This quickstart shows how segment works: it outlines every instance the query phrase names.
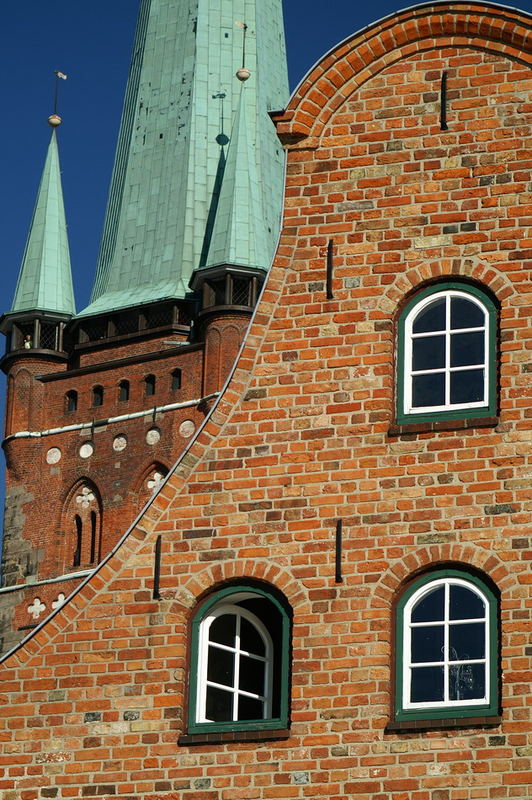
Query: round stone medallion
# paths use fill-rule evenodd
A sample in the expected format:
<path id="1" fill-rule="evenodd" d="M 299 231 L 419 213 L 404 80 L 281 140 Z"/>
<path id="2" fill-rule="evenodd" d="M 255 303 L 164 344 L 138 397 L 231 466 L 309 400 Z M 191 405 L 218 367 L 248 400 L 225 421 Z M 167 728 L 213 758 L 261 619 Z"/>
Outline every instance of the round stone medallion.
<path id="1" fill-rule="evenodd" d="M 94 452 L 94 446 L 92 442 L 86 442 L 79 447 L 79 453 L 80 457 L 85 459 L 91 457 Z"/>
<path id="2" fill-rule="evenodd" d="M 186 420 L 181 423 L 179 429 L 179 433 L 181 437 L 186 438 L 190 438 L 194 434 L 195 430 L 195 426 L 193 420 Z"/>
<path id="3" fill-rule="evenodd" d="M 52 465 L 56 464 L 60 461 L 61 457 L 61 451 L 58 447 L 53 447 L 48 450 L 46 455 L 46 459 L 47 463 Z"/>
<path id="4" fill-rule="evenodd" d="M 128 441 L 126 435 L 119 435 L 114 438 L 113 444 L 113 449 L 118 452 L 122 451 L 127 448 Z"/>
<path id="5" fill-rule="evenodd" d="M 155 445 L 159 442 L 161 438 L 161 434 L 159 428 L 152 428 L 147 431 L 146 436 L 146 440 L 147 444 L 151 445 Z"/>

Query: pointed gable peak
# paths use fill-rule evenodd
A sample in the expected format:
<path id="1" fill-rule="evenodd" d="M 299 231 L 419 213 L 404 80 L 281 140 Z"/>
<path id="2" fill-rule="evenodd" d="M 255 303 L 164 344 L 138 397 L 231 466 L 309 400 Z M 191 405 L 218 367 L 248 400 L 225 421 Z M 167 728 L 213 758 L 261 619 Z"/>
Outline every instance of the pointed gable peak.
<path id="1" fill-rule="evenodd" d="M 35 206 L 17 283 L 11 313 L 39 310 L 69 315 L 75 315 L 75 310 L 68 240 L 63 198 L 56 128 L 61 120 L 53 114 L 49 121 L 52 128 L 51 138 L 39 187 Z"/>

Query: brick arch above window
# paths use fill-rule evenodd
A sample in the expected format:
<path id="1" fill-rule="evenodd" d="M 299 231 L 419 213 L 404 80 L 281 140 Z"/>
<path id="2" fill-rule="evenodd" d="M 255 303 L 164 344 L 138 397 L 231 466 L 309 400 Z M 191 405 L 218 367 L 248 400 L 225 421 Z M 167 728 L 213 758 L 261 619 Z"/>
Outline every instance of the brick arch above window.
<path id="1" fill-rule="evenodd" d="M 285 597 L 295 613 L 304 615 L 311 612 L 311 606 L 306 588 L 299 581 L 295 580 L 291 572 L 269 561 L 260 559 L 240 559 L 220 562 L 215 565 L 210 565 L 188 577 L 185 582 L 175 593 L 174 608 L 175 613 L 182 613 L 184 609 L 190 611 L 216 588 L 237 581 L 245 582 L 251 580 L 259 584 L 263 583 L 267 586 L 272 586 Z M 196 538 L 199 530 L 189 532 L 190 536 Z"/>
<path id="2" fill-rule="evenodd" d="M 503 562 L 493 551 L 467 544 L 443 544 L 427 545 L 411 550 L 389 567 L 375 585 L 373 602 L 391 608 L 404 587 L 418 576 L 429 570 L 452 565 L 458 569 L 471 570 L 484 575 L 499 588 L 501 595 L 509 596 L 513 590 L 520 586 L 519 571 Z"/>
<path id="3" fill-rule="evenodd" d="M 492 294 L 494 301 L 505 302 L 510 302 L 510 298 L 517 294 L 515 286 L 508 275 L 481 261 L 466 259 L 457 260 L 445 258 L 419 262 L 402 272 L 399 272 L 383 293 L 379 307 L 383 311 L 393 317 L 397 312 L 397 308 L 403 305 L 413 293 L 433 283 L 447 280 L 451 281 L 458 280 L 469 281 L 486 290 Z"/>

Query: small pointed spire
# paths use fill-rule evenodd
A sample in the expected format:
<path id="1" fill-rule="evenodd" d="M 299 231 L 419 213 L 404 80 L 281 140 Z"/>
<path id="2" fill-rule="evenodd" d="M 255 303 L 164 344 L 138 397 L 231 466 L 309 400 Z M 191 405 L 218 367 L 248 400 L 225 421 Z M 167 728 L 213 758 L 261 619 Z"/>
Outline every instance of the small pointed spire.
<path id="1" fill-rule="evenodd" d="M 10 313 L 39 310 L 74 315 L 75 310 L 67 230 L 64 208 L 56 130 L 62 119 L 56 114 L 52 114 L 48 121 L 52 129 L 52 133 L 25 249 L 13 302 Z"/>
<path id="2" fill-rule="evenodd" d="M 270 237 L 266 229 L 266 214 L 263 205 L 259 175 L 254 152 L 248 140 L 249 123 L 247 117 L 247 89 L 242 86 L 238 105 L 231 134 L 215 220 L 205 267 L 223 264 L 269 269 L 271 257 Z"/>

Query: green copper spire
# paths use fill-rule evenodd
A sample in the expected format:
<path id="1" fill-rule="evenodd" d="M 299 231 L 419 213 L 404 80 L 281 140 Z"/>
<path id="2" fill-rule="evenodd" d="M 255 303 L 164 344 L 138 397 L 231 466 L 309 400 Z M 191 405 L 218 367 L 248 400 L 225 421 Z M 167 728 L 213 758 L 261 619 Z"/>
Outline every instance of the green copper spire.
<path id="1" fill-rule="evenodd" d="M 56 131 L 53 129 L 23 258 L 11 311 L 18 312 L 39 310 L 71 315 L 75 315 L 75 309 L 66 221 L 64 208 Z M 59 118 L 52 115 L 50 124 L 58 124 Z"/>
<path id="2" fill-rule="evenodd" d="M 245 83 L 241 88 L 241 93 L 228 148 L 227 160 L 225 164 L 215 219 L 207 258 L 205 266 L 209 267 L 220 264 L 267 268 L 270 264 L 266 260 L 270 251 L 269 239 L 264 221 L 267 215 L 266 200 L 261 189 L 257 163 L 248 140 L 249 129 L 247 117 L 247 91 Z"/>
<path id="3" fill-rule="evenodd" d="M 284 107 L 288 97 L 287 75 L 281 0 L 141 0 L 141 5 L 96 276 L 91 303 L 81 314 L 95 314 L 162 299 L 186 297 L 192 273 L 215 263 L 235 263 L 268 269 L 273 256 L 281 219 L 284 157 L 268 112 Z M 245 33 L 245 65 L 251 74 L 244 87 L 235 74 L 242 65 Z"/>

